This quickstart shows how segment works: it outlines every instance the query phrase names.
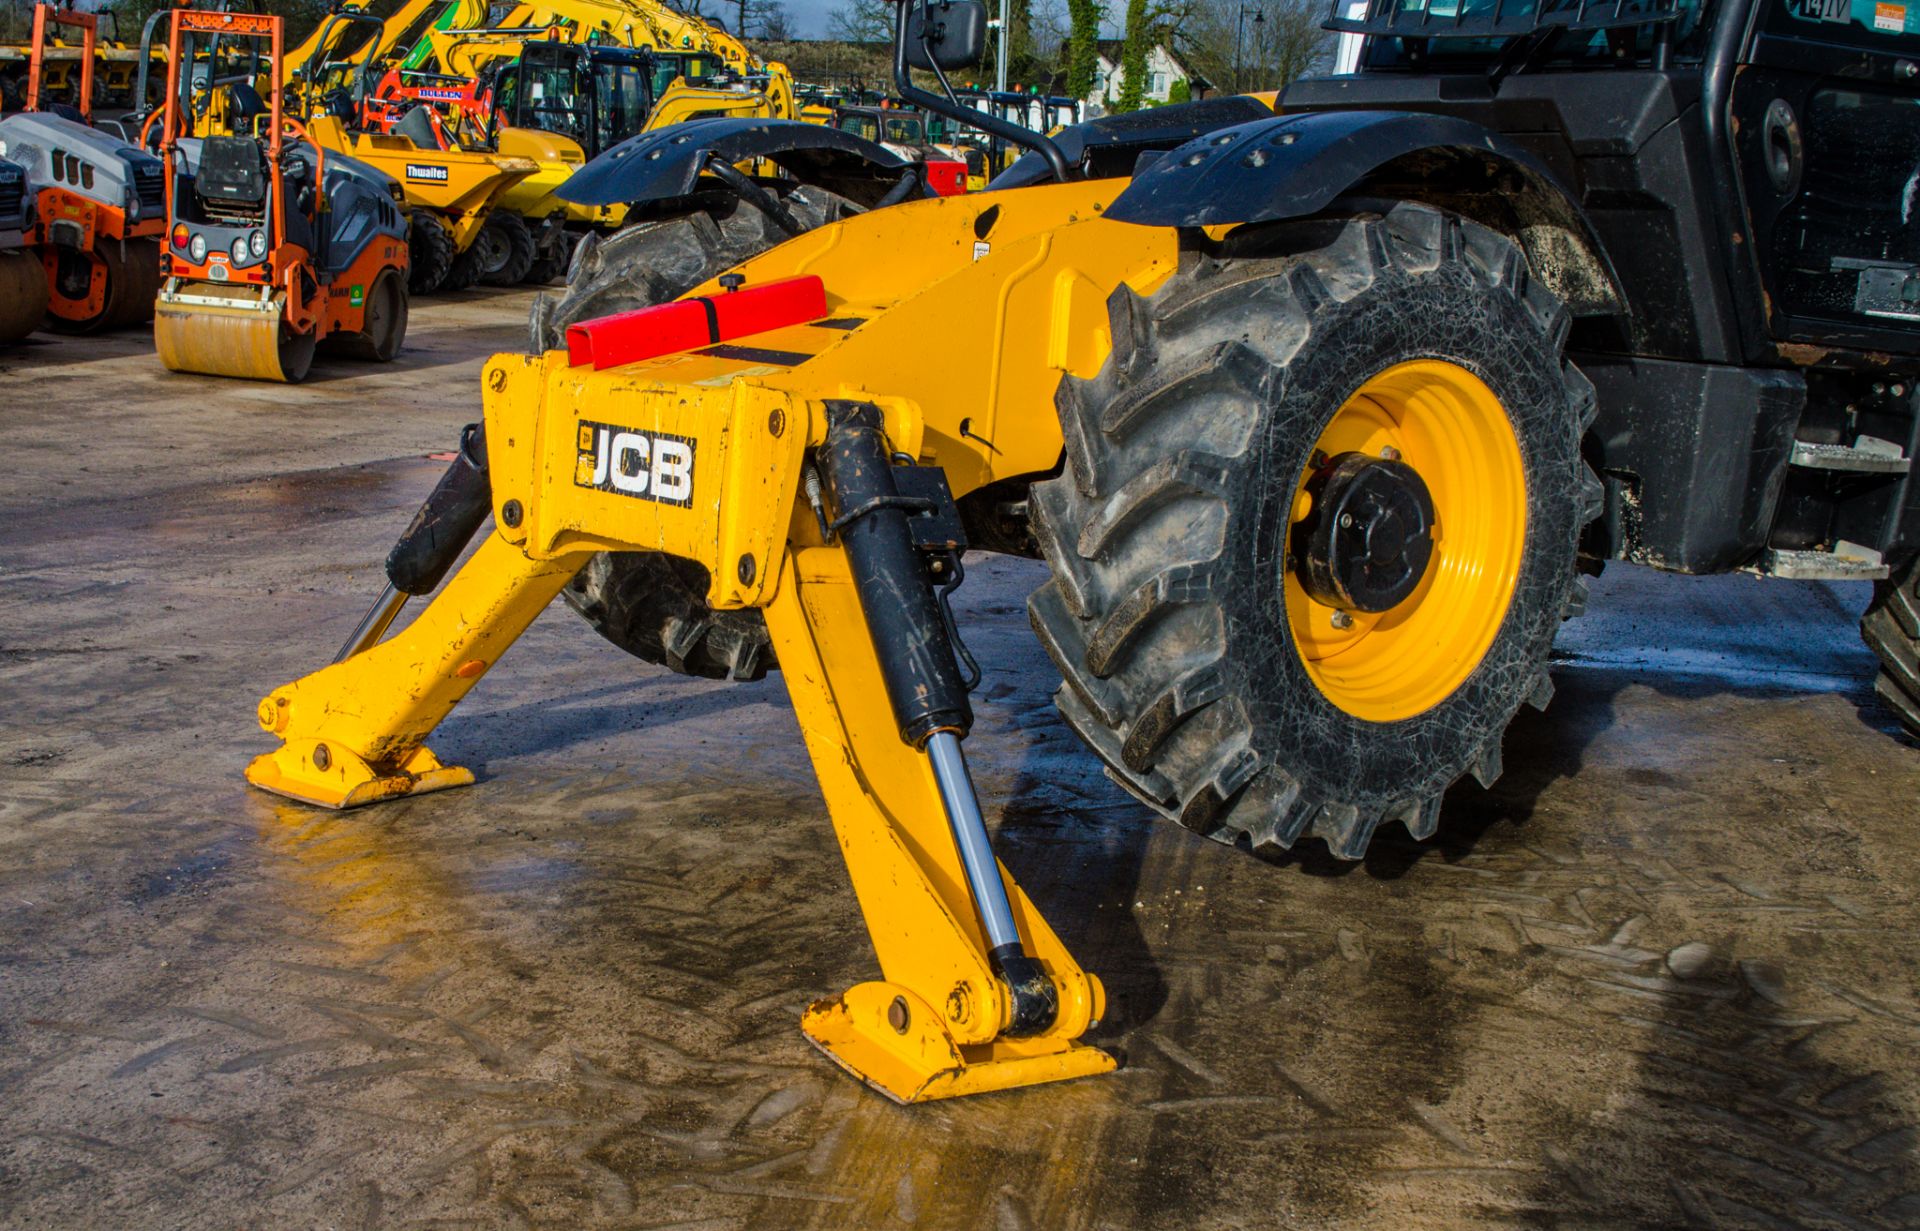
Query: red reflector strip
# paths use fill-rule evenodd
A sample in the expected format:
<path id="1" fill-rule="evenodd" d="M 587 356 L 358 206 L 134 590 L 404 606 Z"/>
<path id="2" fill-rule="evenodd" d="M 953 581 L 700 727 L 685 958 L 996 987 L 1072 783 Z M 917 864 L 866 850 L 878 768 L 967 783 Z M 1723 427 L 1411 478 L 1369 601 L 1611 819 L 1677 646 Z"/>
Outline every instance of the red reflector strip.
<path id="1" fill-rule="evenodd" d="M 967 167 L 963 161 L 928 159 L 925 163 L 925 174 L 928 185 L 938 196 L 962 195 L 967 189 Z"/>
<path id="2" fill-rule="evenodd" d="M 710 344 L 710 330 L 706 311 L 698 302 L 686 301 L 659 305 L 568 326 L 566 338 L 570 366 L 591 366 L 597 370 Z"/>
<path id="3" fill-rule="evenodd" d="M 826 307 L 823 283 L 818 276 L 804 275 L 697 299 L 679 301 L 575 324 L 567 329 L 568 364 L 599 370 L 719 343 L 825 317 Z"/>

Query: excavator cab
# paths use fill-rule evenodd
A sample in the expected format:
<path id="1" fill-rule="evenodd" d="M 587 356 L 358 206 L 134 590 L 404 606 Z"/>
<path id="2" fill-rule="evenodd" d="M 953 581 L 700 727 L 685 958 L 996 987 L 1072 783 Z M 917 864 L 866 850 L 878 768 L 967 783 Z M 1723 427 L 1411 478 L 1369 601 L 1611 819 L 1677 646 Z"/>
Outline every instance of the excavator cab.
<path id="1" fill-rule="evenodd" d="M 645 129 L 649 117 L 662 92 L 683 76 L 688 61 L 715 60 L 708 56 L 662 55 L 647 51 L 573 44 L 554 40 L 525 43 L 519 58 L 504 69 L 495 85 L 494 115 L 507 126 L 550 132 L 577 143 L 588 161 L 613 145 Z"/>

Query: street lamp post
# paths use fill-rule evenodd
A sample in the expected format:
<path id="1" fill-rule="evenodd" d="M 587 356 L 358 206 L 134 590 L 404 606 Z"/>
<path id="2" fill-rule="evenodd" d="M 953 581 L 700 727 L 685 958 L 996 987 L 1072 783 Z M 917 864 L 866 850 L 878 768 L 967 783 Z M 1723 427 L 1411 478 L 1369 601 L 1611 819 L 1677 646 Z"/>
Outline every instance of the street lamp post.
<path id="1" fill-rule="evenodd" d="M 1259 26 L 1264 23 L 1264 14 L 1259 8 L 1242 5 L 1238 9 L 1236 25 L 1236 40 L 1233 69 L 1234 91 L 1239 94 L 1244 88 L 1242 77 L 1242 47 L 1246 17 L 1249 12 L 1253 13 L 1254 25 Z"/>
<path id="2" fill-rule="evenodd" d="M 1008 0 L 1000 0 L 998 23 L 998 49 L 996 57 L 996 91 L 1003 93 L 1008 90 L 1008 50 L 1010 19 Z"/>

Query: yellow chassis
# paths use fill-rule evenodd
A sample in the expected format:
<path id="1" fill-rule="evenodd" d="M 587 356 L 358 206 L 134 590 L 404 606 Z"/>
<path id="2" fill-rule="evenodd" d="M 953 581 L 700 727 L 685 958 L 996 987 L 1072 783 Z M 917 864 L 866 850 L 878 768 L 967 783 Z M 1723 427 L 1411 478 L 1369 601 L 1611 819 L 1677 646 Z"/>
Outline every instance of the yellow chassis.
<path id="1" fill-rule="evenodd" d="M 1175 268 L 1175 233 L 1104 221 L 1099 212 L 1124 183 L 1111 180 L 924 201 L 872 213 L 802 236 L 740 267 L 750 284 L 808 272 L 823 278 L 830 319 L 861 321 L 853 328 L 800 324 L 753 336 L 743 358 L 690 352 L 601 371 L 568 366 L 565 353 L 494 356 L 483 377 L 494 530 L 426 608 L 390 640 L 276 690 L 260 703 L 260 723 L 284 742 L 247 769 L 254 785 L 323 806 L 344 807 L 472 782 L 469 772 L 440 763 L 425 738 L 595 551 L 658 549 L 705 565 L 717 608 L 762 607 L 884 976 L 810 1008 L 801 1025 L 812 1041 L 860 1080 L 904 1103 L 1094 1074 L 1114 1067 L 1110 1056 L 1078 1041 L 1104 1010 L 1100 983 L 1076 962 L 1003 868 L 1023 941 L 1060 991 L 1060 1014 L 1043 1035 L 1010 1039 L 1011 998 L 993 971 L 927 758 L 900 739 L 843 547 L 823 539 L 799 483 L 804 456 L 826 439 L 825 400 L 854 398 L 881 406 L 891 449 L 944 469 L 956 496 L 999 478 L 1048 471 L 1063 448 L 1052 395 L 1063 372 L 1092 375 L 1110 352 L 1106 298 L 1121 282 L 1149 292 Z M 582 486 L 592 478 L 592 423 L 694 440 L 690 500 L 684 507 Z M 934 355 L 970 356 L 952 366 Z"/>

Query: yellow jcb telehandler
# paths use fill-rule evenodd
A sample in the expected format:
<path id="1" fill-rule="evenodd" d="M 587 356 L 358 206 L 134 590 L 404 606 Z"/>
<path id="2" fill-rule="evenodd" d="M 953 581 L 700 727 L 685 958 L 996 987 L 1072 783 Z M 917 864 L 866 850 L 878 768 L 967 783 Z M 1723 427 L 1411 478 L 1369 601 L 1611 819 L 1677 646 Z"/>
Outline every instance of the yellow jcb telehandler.
<path id="1" fill-rule="evenodd" d="M 484 423 L 387 562 L 390 586 L 333 664 L 265 696 L 257 718 L 282 744 L 248 767 L 253 784 L 327 807 L 351 806 L 471 781 L 428 749 L 428 734 L 557 594 L 634 655 L 701 675 L 783 674 L 877 952 L 883 977 L 809 1008 L 802 1029 L 837 1062 L 876 1089 L 907 1102 L 1101 1072 L 1112 1059 L 1081 1041 L 1103 995 L 992 856 L 964 759 L 970 675 L 943 603 L 967 546 L 1036 556 L 1048 566 L 1028 615 L 1063 678 L 1056 705 L 1118 784 L 1193 833 L 1272 856 L 1311 840 L 1356 860 L 1384 822 L 1430 838 L 1455 781 L 1499 777 L 1503 732 L 1520 707 L 1551 701 L 1550 647 L 1602 563 L 1877 583 L 1863 624 L 1888 716 L 1920 732 L 1920 235 L 1911 224 L 1912 158 L 1920 127 L 1906 79 L 1920 35 L 1744 0 L 1702 10 L 1650 0 L 1462 8 L 1444 20 L 1397 0 L 1337 5 L 1328 24 L 1359 44 L 1354 74 L 1294 83 L 1277 101 L 1219 98 L 1097 120 L 1045 138 L 912 85 L 909 66 L 955 70 L 979 56 L 986 14 L 977 0 L 905 0 L 896 8 L 894 82 L 903 98 L 1027 149 L 983 194 L 908 201 L 805 227 L 791 191 L 738 197 L 793 236 L 756 256 L 704 244 L 713 216 L 577 260 L 573 278 L 629 286 L 627 312 L 570 291 L 538 353 L 496 355 L 483 370 Z M 623 200 L 645 199 L 649 165 L 684 193 L 703 165 L 653 142 L 654 160 L 600 160 Z M 428 595 L 490 514 L 492 530 L 410 624 L 382 639 L 407 595 Z M 824 144 L 782 165 L 849 186 L 859 168 Z"/>

